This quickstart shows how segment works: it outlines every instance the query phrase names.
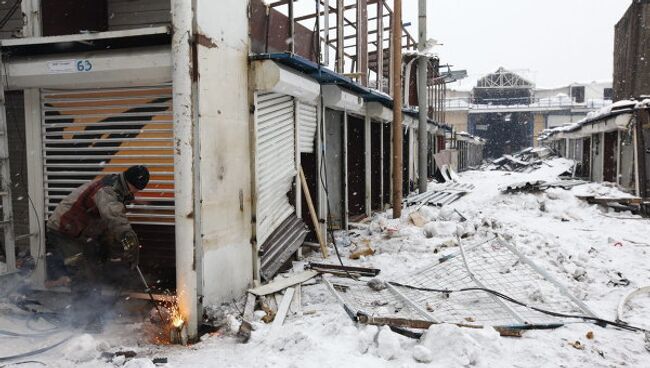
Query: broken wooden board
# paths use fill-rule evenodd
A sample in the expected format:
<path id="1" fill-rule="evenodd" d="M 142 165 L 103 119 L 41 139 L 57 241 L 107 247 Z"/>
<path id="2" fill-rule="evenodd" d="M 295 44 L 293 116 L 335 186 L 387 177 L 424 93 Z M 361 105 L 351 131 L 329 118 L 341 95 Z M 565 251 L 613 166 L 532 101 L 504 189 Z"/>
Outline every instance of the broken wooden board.
<path id="1" fill-rule="evenodd" d="M 414 320 L 402 318 L 378 317 L 370 316 L 363 314 L 357 314 L 358 321 L 363 324 L 404 328 L 420 329 L 425 330 L 427 329 L 432 325 L 439 323 L 425 320 Z M 492 326 L 501 336 L 508 337 L 522 337 L 524 330 L 516 328 L 499 326 Z M 452 323 L 459 327 L 478 329 L 485 328 L 481 325 L 474 325 L 458 323 Z"/>
<path id="2" fill-rule="evenodd" d="M 301 287 L 302 289 L 301 284 L 299 284 L 295 286 L 295 290 L 293 298 L 291 303 L 289 309 L 292 314 L 301 314 L 302 312 L 302 300 L 301 296 L 302 292 Z"/>
<path id="3" fill-rule="evenodd" d="M 351 259 L 358 259 L 362 257 L 363 256 L 369 256 L 374 255 L 375 251 L 370 245 L 362 245 L 349 255 L 350 260 Z"/>
<path id="4" fill-rule="evenodd" d="M 318 275 L 318 272 L 313 270 L 306 270 L 306 271 L 290 274 L 290 276 L 285 278 L 281 275 L 271 282 L 267 284 L 248 290 L 249 293 L 259 296 L 264 296 L 270 294 L 276 293 L 294 285 L 302 283 L 309 280 Z"/>
<path id="5" fill-rule="evenodd" d="M 355 274 L 361 276 L 367 276 L 372 277 L 376 276 L 380 273 L 380 269 L 363 267 L 344 266 L 333 264 L 327 264 L 315 263 L 311 262 L 306 266 L 309 268 L 316 271 L 325 273 L 344 274 L 350 273 Z"/>
<path id="6" fill-rule="evenodd" d="M 616 198 L 612 197 L 610 198 L 606 197 L 584 196 L 575 196 L 578 198 L 586 201 L 593 204 L 601 204 L 605 205 L 612 202 L 623 204 L 633 204 L 638 205 L 641 203 L 642 199 L 638 197 L 630 197 Z"/>
<path id="7" fill-rule="evenodd" d="M 243 313 L 242 318 L 247 321 L 253 321 L 254 309 L 256 302 L 256 295 L 249 293 L 247 293 L 247 298 Z"/>
<path id="8" fill-rule="evenodd" d="M 254 309 L 256 302 L 257 297 L 253 294 L 247 293 L 247 298 L 246 302 L 242 316 L 242 321 L 239 328 L 237 335 L 241 343 L 247 343 L 250 339 L 252 331 L 252 327 L 251 323 L 253 319 L 254 313 Z"/>
<path id="9" fill-rule="evenodd" d="M 428 221 L 417 211 L 410 213 L 409 217 L 413 224 L 418 227 L 422 227 L 427 224 Z"/>
<path id="10" fill-rule="evenodd" d="M 295 291 L 296 290 L 292 287 L 287 288 L 279 306 L 271 328 L 271 334 L 273 334 L 281 327 L 285 320 L 294 296 Z"/>

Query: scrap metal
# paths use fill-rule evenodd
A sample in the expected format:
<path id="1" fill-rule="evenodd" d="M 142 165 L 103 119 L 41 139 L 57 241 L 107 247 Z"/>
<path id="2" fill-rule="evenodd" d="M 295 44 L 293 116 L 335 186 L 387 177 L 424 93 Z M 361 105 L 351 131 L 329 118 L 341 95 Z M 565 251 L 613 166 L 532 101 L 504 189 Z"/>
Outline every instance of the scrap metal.
<path id="1" fill-rule="evenodd" d="M 492 161 L 491 166 L 492 170 L 502 170 L 516 172 L 530 172 L 538 168 L 543 164 L 543 160 L 551 156 L 554 153 L 548 148 L 535 148 L 529 147 L 511 155 L 506 154 L 496 160 Z"/>
<path id="2" fill-rule="evenodd" d="M 448 182 L 432 190 L 416 195 L 405 199 L 406 206 L 417 205 L 415 204 L 431 205 L 440 207 L 454 202 L 473 190 L 475 188 L 474 184 L 453 182 Z"/>
<path id="3" fill-rule="evenodd" d="M 368 286 L 367 281 L 335 278 L 323 279 L 330 290 L 345 307 L 347 313 L 360 322 L 378 321 L 391 326 L 393 321 L 398 321 L 394 327 L 424 328 L 433 323 L 450 323 L 465 326 L 492 326 L 513 329 L 550 328 L 559 327 L 570 319 L 546 314 L 527 307 L 532 306 L 566 314 L 579 313 L 589 316 L 596 316 L 584 303 L 569 293 L 567 289 L 501 237 L 489 241 L 464 247 L 463 251 L 448 257 L 433 265 L 389 283 L 387 288 L 376 290 Z M 484 290 L 492 290 L 523 302 L 526 306 L 513 303 L 505 299 L 495 300 L 494 295 Z M 463 292 L 454 291 L 469 289 Z"/>

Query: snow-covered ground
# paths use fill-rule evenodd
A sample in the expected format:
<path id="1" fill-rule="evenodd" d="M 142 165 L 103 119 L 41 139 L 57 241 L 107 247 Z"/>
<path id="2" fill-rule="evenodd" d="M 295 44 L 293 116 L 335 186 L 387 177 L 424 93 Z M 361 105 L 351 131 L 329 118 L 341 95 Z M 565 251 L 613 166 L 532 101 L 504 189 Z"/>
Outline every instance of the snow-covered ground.
<path id="1" fill-rule="evenodd" d="M 58 348 L 27 360 L 37 360 L 53 367 L 152 367 L 151 357 L 168 357 L 167 367 L 462 367 L 650 367 L 650 356 L 643 334 L 583 323 L 573 323 L 557 329 L 525 332 L 522 337 L 501 337 L 491 328 L 471 329 L 445 324 L 432 326 L 419 341 L 398 335 L 385 328 L 356 325 L 351 321 L 324 284 L 312 281 L 302 287 L 302 312 L 289 316 L 278 333 L 271 333 L 269 326 L 257 320 L 250 341 L 242 345 L 228 329 L 217 334 L 203 336 L 202 341 L 189 347 L 151 345 L 141 331 L 142 324 L 113 325 L 101 335 L 78 335 Z M 426 209 L 421 212 L 430 220 L 460 221 L 457 210 L 479 227 L 484 223 L 495 224 L 526 255 L 564 284 L 602 318 L 614 321 L 619 300 L 630 291 L 650 284 L 650 235 L 650 221 L 627 213 L 615 213 L 577 199 L 575 195 L 625 195 L 614 188 L 598 184 L 583 185 L 570 190 L 550 189 L 543 193 L 500 194 L 498 187 L 526 180 L 554 180 L 572 164 L 568 160 L 556 159 L 534 172 L 527 174 L 498 171 L 471 171 L 460 174 L 461 181 L 476 184 L 476 190 L 443 209 Z M 458 250 L 449 237 L 425 237 L 423 229 L 409 222 L 407 209 L 401 220 L 391 220 L 389 214 L 376 215 L 366 228 L 337 236 L 346 264 L 380 268 L 382 279 L 390 280 L 436 262 L 440 256 Z M 45 345 L 68 332 L 48 337 L 22 338 L 0 336 L 0 357 Z M 626 321 L 650 329 L 650 297 L 639 297 L 625 311 Z M 139 357 L 126 362 L 122 358 L 108 362 L 100 358 L 100 351 L 135 350 Z M 370 243 L 376 254 L 355 260 L 347 258 L 355 244 Z M 16 323 L 0 318 L 0 328 L 14 331 L 24 325 Z M 380 225 L 398 229 L 398 233 L 387 239 L 381 230 Z M 630 280 L 628 286 L 616 286 L 622 279 Z M 479 239 L 482 232 L 478 231 L 467 240 Z M 20 367 L 41 366 L 37 363 L 27 363 Z M 236 331 L 237 322 L 231 319 L 232 330 Z M 335 257 L 331 255 L 330 263 L 336 263 Z M 313 260 L 322 261 L 317 254 Z"/>

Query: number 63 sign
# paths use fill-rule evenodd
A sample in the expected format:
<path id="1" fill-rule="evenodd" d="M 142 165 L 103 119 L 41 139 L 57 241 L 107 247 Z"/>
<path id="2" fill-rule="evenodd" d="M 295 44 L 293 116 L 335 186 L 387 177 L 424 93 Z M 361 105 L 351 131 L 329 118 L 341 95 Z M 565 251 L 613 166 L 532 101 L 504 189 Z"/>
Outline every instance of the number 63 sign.
<path id="1" fill-rule="evenodd" d="M 92 62 L 88 59 L 71 59 L 67 60 L 60 60 L 48 61 L 47 65 L 48 73 L 51 74 L 74 73 L 85 72 L 90 72 L 93 68 Z"/>
<path id="2" fill-rule="evenodd" d="M 92 70 L 92 63 L 88 60 L 86 59 L 76 60 L 76 65 L 77 71 L 82 72 L 87 72 Z"/>

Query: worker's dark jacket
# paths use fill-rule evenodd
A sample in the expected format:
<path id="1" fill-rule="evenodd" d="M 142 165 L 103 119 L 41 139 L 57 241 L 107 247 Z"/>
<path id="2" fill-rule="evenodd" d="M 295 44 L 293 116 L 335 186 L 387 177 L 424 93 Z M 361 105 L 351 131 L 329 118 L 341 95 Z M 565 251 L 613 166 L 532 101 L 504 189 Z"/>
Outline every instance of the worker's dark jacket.
<path id="1" fill-rule="evenodd" d="M 126 232 L 133 231 L 126 215 L 125 201 L 133 199 L 122 174 L 113 174 L 95 180 L 76 189 L 60 202 L 49 218 L 47 224 L 48 229 L 68 238 L 75 239 L 97 239 L 103 235 L 108 235 L 108 239 L 119 241 Z"/>

